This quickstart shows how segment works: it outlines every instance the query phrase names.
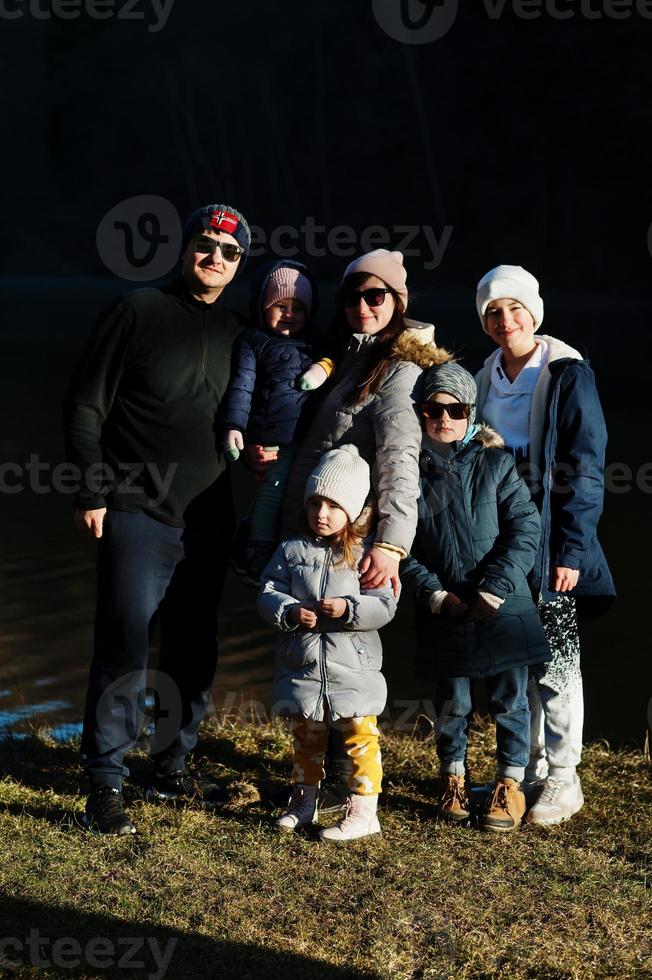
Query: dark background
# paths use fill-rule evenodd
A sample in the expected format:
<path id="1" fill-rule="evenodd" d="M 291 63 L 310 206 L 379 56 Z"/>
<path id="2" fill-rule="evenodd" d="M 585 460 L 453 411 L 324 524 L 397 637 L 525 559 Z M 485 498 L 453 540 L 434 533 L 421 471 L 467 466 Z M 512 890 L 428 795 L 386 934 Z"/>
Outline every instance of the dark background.
<path id="1" fill-rule="evenodd" d="M 401 225 L 430 226 L 438 239 L 448 225 L 450 241 L 436 269 L 422 233 L 412 243 L 421 253 L 407 257 L 412 314 L 436 323 L 439 342 L 456 349 L 473 371 L 492 350 L 474 311 L 475 282 L 498 262 L 522 264 L 539 278 L 546 307 L 544 330 L 586 350 L 596 371 L 610 431 L 609 459 L 636 470 L 650 460 L 647 409 L 650 310 L 650 100 L 652 22 L 631 7 L 628 19 L 610 18 L 608 0 L 558 1 L 573 17 L 522 19 L 507 2 L 500 17 L 491 17 L 482 2 L 466 3 L 446 35 L 428 44 L 401 43 L 381 29 L 370 0 L 218 3 L 176 0 L 161 31 L 150 4 L 140 0 L 133 11 L 145 19 L 124 20 L 124 0 L 116 0 L 112 18 L 37 17 L 28 4 L 6 2 L 23 16 L 0 20 L 4 201 L 0 228 L 3 353 L 0 375 L 2 460 L 24 465 L 34 453 L 51 467 L 63 458 L 59 406 L 73 365 L 97 312 L 114 296 L 143 282 L 116 277 L 97 251 L 97 231 L 105 214 L 130 197 L 158 194 L 183 217 L 198 205 L 217 200 L 231 203 L 268 234 L 282 225 L 350 225 L 358 236 L 372 224 L 386 228 L 395 247 Z M 0 627 L 0 729 L 30 718 L 75 724 L 80 714 L 90 643 L 93 597 L 93 545 L 75 538 L 67 496 L 27 487 L 15 493 L 0 493 L 2 620 Z M 619 587 L 619 603 L 608 616 L 586 628 L 583 647 L 588 736 L 643 743 L 650 696 L 650 495 L 634 488 L 608 493 L 601 533 Z M 252 594 L 231 580 L 223 617 L 224 653 L 215 696 L 217 706 L 252 696 L 264 702 L 271 670 L 269 635 L 251 613 Z M 391 694 L 398 699 L 431 697 L 412 677 L 408 603 L 385 637 Z M 335 254 L 311 255 L 300 249 L 324 286 L 323 319 L 347 258 Z M 228 290 L 228 303 L 244 309 L 248 276 L 261 258 Z M 251 487 L 241 468 L 237 475 L 240 504 Z M 410 0 L 414 17 L 426 8 Z M 450 1 L 433 4 L 438 17 Z"/>

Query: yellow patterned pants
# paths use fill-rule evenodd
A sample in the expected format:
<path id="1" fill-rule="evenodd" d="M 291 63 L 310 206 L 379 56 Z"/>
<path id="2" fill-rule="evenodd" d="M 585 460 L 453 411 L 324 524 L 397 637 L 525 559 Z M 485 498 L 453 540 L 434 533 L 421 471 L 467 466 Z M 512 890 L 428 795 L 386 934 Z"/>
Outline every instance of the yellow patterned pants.
<path id="1" fill-rule="evenodd" d="M 341 730 L 344 747 L 350 762 L 348 785 L 351 792 L 360 795 L 372 795 L 380 793 L 382 778 L 382 762 L 379 744 L 379 732 L 375 715 L 355 718 L 341 719 L 336 722 L 323 721 L 319 722 L 304 718 L 296 719 L 293 725 L 294 747 L 292 778 L 294 782 L 309 785 L 317 785 L 324 777 L 324 759 L 327 746 L 329 725 Z"/>

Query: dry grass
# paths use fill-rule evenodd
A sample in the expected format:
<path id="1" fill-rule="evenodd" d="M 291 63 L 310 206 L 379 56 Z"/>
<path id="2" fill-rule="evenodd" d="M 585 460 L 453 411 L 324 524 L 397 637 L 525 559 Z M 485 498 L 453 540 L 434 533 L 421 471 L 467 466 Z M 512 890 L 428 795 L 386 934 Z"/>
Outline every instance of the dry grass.
<path id="1" fill-rule="evenodd" d="M 178 810 L 144 803 L 135 787 L 127 797 L 140 833 L 134 838 L 97 838 L 77 828 L 75 817 L 83 808 L 75 748 L 37 738 L 0 744 L 0 839 L 6 859 L 0 868 L 3 915 L 1 937 L 27 938 L 31 927 L 47 938 L 72 937 L 84 948 L 95 937 L 106 937 L 126 956 L 128 936 L 155 939 L 163 949 L 176 938 L 167 977 L 280 977 L 298 969 L 300 977 L 529 977 L 546 978 L 639 977 L 652 975 L 650 864 L 652 828 L 648 763 L 638 751 L 616 753 L 599 744 L 587 747 L 581 772 L 587 807 L 568 824 L 553 828 L 527 828 L 506 837 L 437 824 L 432 810 L 434 759 L 433 741 L 388 734 L 384 741 L 386 779 L 381 816 L 384 838 L 337 848 L 305 836 L 280 837 L 272 830 L 269 795 L 285 785 L 290 743 L 283 726 L 225 725 L 205 728 L 197 755 L 202 767 L 230 784 L 231 802 L 219 815 L 197 810 Z M 6 975 L 162 977 L 148 945 L 135 957 L 143 965 L 95 969 L 82 958 L 78 967 L 30 966 L 31 954 L 5 949 Z M 471 761 L 475 781 L 492 778 L 492 730 L 480 724 L 473 733 Z M 142 754 L 133 758 L 134 780 L 144 777 L 147 762 Z"/>

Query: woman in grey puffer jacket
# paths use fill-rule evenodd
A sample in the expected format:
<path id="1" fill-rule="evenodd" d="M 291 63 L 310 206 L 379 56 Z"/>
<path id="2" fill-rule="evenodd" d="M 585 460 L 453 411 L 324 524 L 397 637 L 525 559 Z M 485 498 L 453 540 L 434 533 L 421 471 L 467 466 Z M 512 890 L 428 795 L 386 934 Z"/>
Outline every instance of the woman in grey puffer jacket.
<path id="1" fill-rule="evenodd" d="M 282 542 L 264 571 L 257 606 L 261 615 L 281 632 L 277 645 L 273 701 L 273 711 L 294 716 L 294 789 L 288 810 L 276 823 L 278 830 L 293 830 L 314 822 L 329 728 L 334 725 L 342 734 L 344 749 L 349 759 L 348 812 L 335 827 L 322 831 L 322 840 L 346 840 L 381 832 L 375 813 L 382 774 L 376 717 L 384 708 L 388 689 L 381 673 L 382 650 L 377 630 L 393 618 L 397 604 L 392 588 L 369 590 L 362 588 L 357 567 L 369 521 L 361 514 L 369 489 L 369 467 L 353 445 L 347 445 L 326 453 L 307 481 L 304 494 L 309 532 Z"/>

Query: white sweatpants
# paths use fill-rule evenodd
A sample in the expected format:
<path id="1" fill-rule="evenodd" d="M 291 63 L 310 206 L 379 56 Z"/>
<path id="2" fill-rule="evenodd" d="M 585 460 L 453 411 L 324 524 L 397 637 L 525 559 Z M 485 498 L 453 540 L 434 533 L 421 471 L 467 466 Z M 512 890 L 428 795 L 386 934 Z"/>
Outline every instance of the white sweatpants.
<path id="1" fill-rule="evenodd" d="M 531 716 L 531 734 L 530 757 L 526 773 L 526 779 L 543 778 L 549 775 L 562 779 L 571 779 L 581 758 L 584 709 L 579 640 L 575 601 L 571 596 L 561 595 L 553 600 L 538 606 L 546 637 L 552 649 L 552 659 L 549 663 L 530 668 L 528 691 Z"/>

